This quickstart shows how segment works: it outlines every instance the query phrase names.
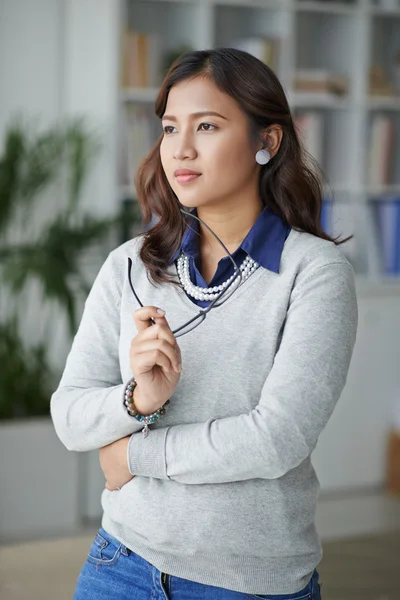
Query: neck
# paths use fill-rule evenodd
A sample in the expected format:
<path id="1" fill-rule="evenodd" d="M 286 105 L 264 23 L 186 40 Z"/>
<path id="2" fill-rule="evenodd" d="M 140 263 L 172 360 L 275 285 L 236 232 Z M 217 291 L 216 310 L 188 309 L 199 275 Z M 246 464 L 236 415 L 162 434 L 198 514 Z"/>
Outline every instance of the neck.
<path id="1" fill-rule="evenodd" d="M 261 212 L 263 208 L 261 201 L 249 205 L 247 203 L 238 209 L 237 206 L 230 209 L 225 207 L 223 212 L 218 211 L 213 207 L 199 207 L 197 211 L 198 216 L 207 224 L 226 246 L 231 254 L 237 249 L 252 227 Z M 203 257 L 212 256 L 218 260 L 226 254 L 223 248 L 210 232 L 200 223 L 200 252 Z"/>

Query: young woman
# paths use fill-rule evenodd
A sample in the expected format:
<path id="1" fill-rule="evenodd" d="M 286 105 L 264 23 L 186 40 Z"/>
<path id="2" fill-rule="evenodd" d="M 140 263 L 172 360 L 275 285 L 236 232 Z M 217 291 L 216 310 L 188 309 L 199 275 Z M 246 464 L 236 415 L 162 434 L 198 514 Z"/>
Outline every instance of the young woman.
<path id="1" fill-rule="evenodd" d="M 78 580 L 75 600 L 145 600 L 167 598 L 174 600 L 321 599 L 318 566 L 322 553 L 314 521 L 319 484 L 309 458 L 345 384 L 356 334 L 357 309 L 352 268 L 337 246 L 320 228 L 321 184 L 305 162 L 283 89 L 273 72 L 253 56 L 235 49 L 222 48 L 185 54 L 172 66 L 161 88 L 155 107 L 164 131 L 137 173 L 137 190 L 147 225 L 155 214 L 158 222 L 148 231 L 111 252 L 93 286 L 59 386 L 50 405 L 57 434 L 68 449 L 78 451 L 98 449 L 106 483 L 102 496 L 103 520 Z"/>

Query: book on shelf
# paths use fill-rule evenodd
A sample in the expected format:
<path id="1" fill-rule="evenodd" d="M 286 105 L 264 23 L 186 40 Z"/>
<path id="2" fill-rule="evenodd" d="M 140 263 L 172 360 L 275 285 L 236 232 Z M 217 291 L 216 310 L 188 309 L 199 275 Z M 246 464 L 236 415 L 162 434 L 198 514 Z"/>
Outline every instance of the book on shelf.
<path id="1" fill-rule="evenodd" d="M 233 42 L 232 46 L 239 50 L 245 51 L 254 56 L 263 62 L 275 72 L 278 70 L 279 65 L 279 61 L 280 39 L 273 37 L 264 37 L 252 36 L 250 37 L 237 39 Z"/>
<path id="2" fill-rule="evenodd" d="M 324 198 L 322 203 L 320 220 L 321 226 L 324 232 L 330 235 L 332 234 L 331 213 L 331 200 Z"/>
<path id="3" fill-rule="evenodd" d="M 377 237 L 380 256 L 380 269 L 383 274 L 388 275 L 400 275 L 400 195 L 388 195 L 383 197 L 371 200 L 370 205 L 374 227 L 374 232 Z"/>
<path id="4" fill-rule="evenodd" d="M 322 113 L 317 111 L 301 111 L 294 115 L 294 124 L 298 133 L 301 142 L 306 151 L 321 165 L 323 161 L 323 127 L 324 125 Z"/>
<path id="5" fill-rule="evenodd" d="M 377 65 L 372 65 L 369 71 L 369 92 L 371 96 L 375 96 L 394 97 L 394 91 L 393 84 L 390 80 L 387 73 L 381 66 Z"/>
<path id="6" fill-rule="evenodd" d="M 348 77 L 344 74 L 335 73 L 325 69 L 297 69 L 294 75 L 293 82 L 293 88 L 295 92 L 324 93 L 342 95 L 347 94 L 349 90 L 349 86 Z"/>
<path id="7" fill-rule="evenodd" d="M 126 28 L 122 36 L 121 63 L 120 71 L 121 75 L 121 87 L 124 89 L 141 87 L 145 88 L 152 87 L 156 87 L 161 83 L 162 75 L 162 61 L 163 49 L 162 39 L 160 35 L 153 33 L 145 33 Z"/>
<path id="8" fill-rule="evenodd" d="M 132 195 L 134 195 L 134 179 L 140 164 L 152 147 L 161 133 L 161 127 L 152 107 L 130 103 L 126 105 L 121 123 L 120 137 L 121 141 L 119 163 L 119 185 L 132 191 Z"/>
<path id="9" fill-rule="evenodd" d="M 368 154 L 368 185 L 372 187 L 387 185 L 391 182 L 394 160 L 396 141 L 396 129 L 394 120 L 391 116 L 384 114 L 375 114 L 372 119 L 369 135 Z"/>

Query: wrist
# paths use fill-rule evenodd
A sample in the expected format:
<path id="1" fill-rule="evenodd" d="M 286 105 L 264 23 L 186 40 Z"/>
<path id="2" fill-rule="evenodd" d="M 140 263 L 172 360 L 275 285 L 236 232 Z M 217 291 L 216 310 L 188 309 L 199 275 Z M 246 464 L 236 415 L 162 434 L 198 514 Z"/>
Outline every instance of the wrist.
<path id="1" fill-rule="evenodd" d="M 158 407 L 146 401 L 140 393 L 137 385 L 133 391 L 133 395 L 132 397 L 134 405 L 136 409 L 141 415 L 146 416 L 153 413 Z"/>
<path id="2" fill-rule="evenodd" d="M 166 409 L 170 402 L 169 399 L 157 409 L 150 412 L 148 404 L 144 409 L 140 404 L 140 399 L 139 402 L 139 407 L 136 406 L 136 400 L 133 399 L 134 393 L 137 387 L 137 383 L 134 377 L 128 382 L 125 388 L 124 395 L 124 399 L 123 403 L 129 415 L 139 421 L 144 423 L 143 435 L 146 439 L 149 433 L 149 424 L 153 423 L 161 417 L 165 415 Z M 142 398 L 142 405 L 144 402 Z"/>
<path id="3" fill-rule="evenodd" d="M 129 401 L 131 404 L 131 409 L 135 412 L 144 417 L 151 415 L 156 411 L 163 406 L 165 402 L 154 402 L 153 397 L 149 398 L 145 395 L 134 378 L 132 378 L 131 383 L 128 389 L 130 390 L 128 393 L 129 397 Z"/>

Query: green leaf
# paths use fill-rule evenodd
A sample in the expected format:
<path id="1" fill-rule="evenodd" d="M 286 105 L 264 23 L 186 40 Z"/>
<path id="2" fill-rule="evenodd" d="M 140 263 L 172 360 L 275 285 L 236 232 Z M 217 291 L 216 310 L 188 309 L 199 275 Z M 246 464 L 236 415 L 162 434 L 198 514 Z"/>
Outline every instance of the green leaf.
<path id="1" fill-rule="evenodd" d="M 101 146 L 99 137 L 81 117 L 37 133 L 32 125 L 19 118 L 10 125 L 6 131 L 0 163 L 0 301 L 2 295 L 8 300 L 10 291 L 15 299 L 0 323 L 0 360 L 4 367 L 0 372 L 0 419 L 48 413 L 48 402 L 55 378 L 48 362 L 45 340 L 37 340 L 29 348 L 22 336 L 18 320 L 19 301 L 23 300 L 29 283 L 33 280 L 39 284 L 46 302 L 57 303 L 67 319 L 71 339 L 75 334 L 78 326 L 79 310 L 93 283 L 85 277 L 85 258 L 91 249 L 98 258 L 98 268 L 111 248 L 111 234 L 114 240 L 118 229 L 139 217 L 120 211 L 114 218 L 101 219 L 81 209 L 82 190 Z M 25 226 L 22 242 L 16 241 L 21 225 Z M 50 196 L 53 203 L 47 215 L 45 202 Z"/>
<path id="2" fill-rule="evenodd" d="M 6 323 L 0 323 L 0 361 L 2 365 L 0 372 L 0 419 L 22 418 L 29 416 L 49 415 L 49 406 L 55 378 L 49 369 L 44 345 L 39 343 L 31 348 L 26 348 L 23 341 L 18 333 L 18 328 L 15 320 L 11 320 Z"/>
<path id="3" fill-rule="evenodd" d="M 11 126 L 6 133 L 3 155 L 0 158 L 0 232 L 5 231 L 15 213 L 20 196 L 19 195 L 20 178 L 22 169 L 26 154 L 26 138 L 24 133 L 16 126 Z"/>

